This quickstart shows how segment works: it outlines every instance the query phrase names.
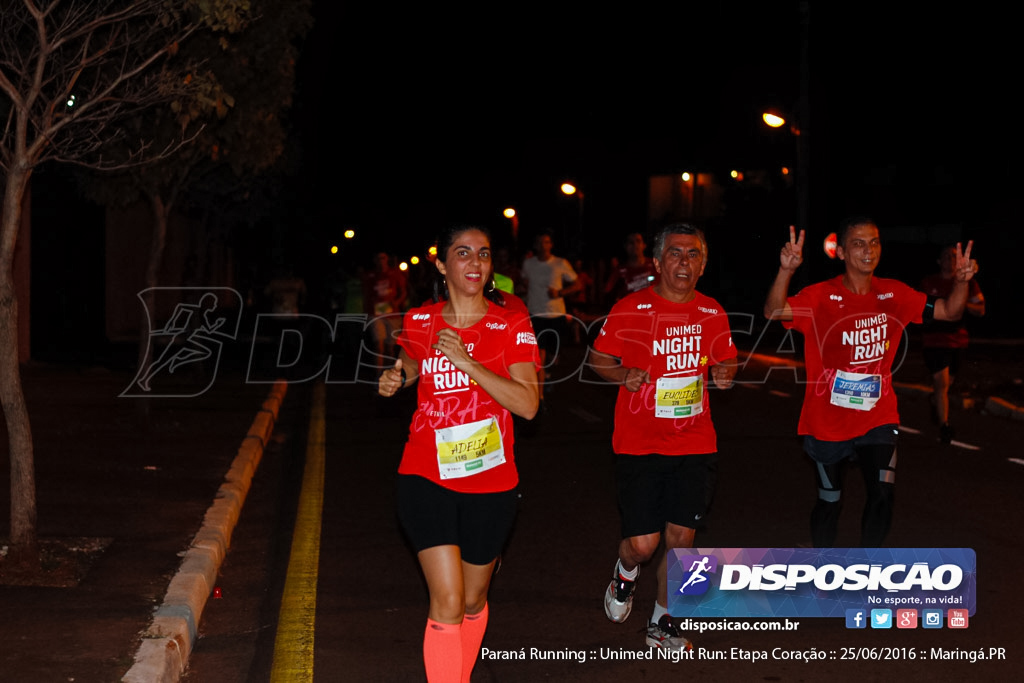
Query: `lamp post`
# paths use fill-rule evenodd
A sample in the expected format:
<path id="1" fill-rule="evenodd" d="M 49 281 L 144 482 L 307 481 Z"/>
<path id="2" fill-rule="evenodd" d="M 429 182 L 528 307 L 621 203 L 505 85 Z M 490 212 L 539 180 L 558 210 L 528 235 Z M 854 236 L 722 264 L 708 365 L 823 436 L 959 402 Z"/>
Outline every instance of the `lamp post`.
<path id="1" fill-rule="evenodd" d="M 518 242 L 519 220 L 516 210 L 512 207 L 508 207 L 503 210 L 503 216 L 511 221 L 511 229 L 513 241 L 513 249 L 514 251 L 518 249 Z"/>
<path id="2" fill-rule="evenodd" d="M 582 254 L 584 231 L 583 233 L 584 217 L 584 192 L 570 182 L 564 182 L 560 187 L 561 191 L 568 196 L 576 195 L 578 198 L 578 215 L 579 219 L 578 226 L 578 232 L 576 241 L 579 250 Z"/>
<path id="3" fill-rule="evenodd" d="M 795 169 L 795 184 L 797 192 L 797 211 L 796 226 L 797 230 L 806 230 L 809 226 L 809 162 L 807 138 L 800 126 L 795 122 L 788 122 L 786 118 L 777 112 L 770 111 L 762 113 L 762 119 L 765 124 L 772 128 L 778 129 L 788 125 L 788 131 L 793 136 L 796 146 Z"/>
<path id="4" fill-rule="evenodd" d="M 795 181 L 797 192 L 797 229 L 807 229 L 809 225 L 809 190 L 810 168 L 809 160 L 810 100 L 809 38 L 810 4 L 809 0 L 798 0 L 799 22 L 799 69 L 798 80 L 799 94 L 795 108 L 796 120 L 790 123 L 789 130 L 796 142 Z M 763 113 L 762 118 L 767 125 L 776 128 L 786 125 L 786 119 L 779 111 Z"/>

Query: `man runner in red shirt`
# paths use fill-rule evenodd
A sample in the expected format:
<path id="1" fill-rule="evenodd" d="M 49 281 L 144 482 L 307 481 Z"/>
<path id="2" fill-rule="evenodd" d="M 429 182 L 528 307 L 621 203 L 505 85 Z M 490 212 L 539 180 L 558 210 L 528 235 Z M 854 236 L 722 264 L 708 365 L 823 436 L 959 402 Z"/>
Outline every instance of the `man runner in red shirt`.
<path id="1" fill-rule="evenodd" d="M 603 598 L 607 618 L 621 624 L 630 614 L 639 565 L 652 559 L 664 535 L 665 549 L 692 548 L 695 531 L 707 513 L 717 474 L 717 446 L 707 390 L 709 376 L 720 389 L 730 387 L 737 368 L 728 317 L 719 303 L 695 290 L 707 262 L 707 244 L 702 230 L 687 224 L 673 224 L 660 231 L 654 242 L 655 265 L 660 278 L 656 284 L 624 297 L 611 310 L 590 353 L 590 364 L 606 380 L 620 385 L 615 410 L 613 441 L 622 525 L 622 537 L 612 579 Z M 692 646 L 672 622 L 668 612 L 666 562 L 664 555 L 657 566 L 658 596 L 648 627 L 646 643 L 654 647 L 689 651 Z"/>
<path id="2" fill-rule="evenodd" d="M 962 252 L 959 243 L 955 251 L 955 284 L 948 298 L 932 298 L 896 280 L 873 277 L 882 253 L 878 226 L 869 218 L 858 217 L 844 221 L 838 234 L 836 254 L 846 265 L 844 274 L 806 288 L 787 298 L 788 285 L 803 256 L 804 232 L 790 228 L 790 240 L 781 250 L 779 270 L 765 303 L 764 315 L 804 334 L 806 378 L 805 395 L 797 432 L 805 437 L 804 450 L 816 464 L 819 497 L 811 515 L 812 541 L 815 547 L 833 547 L 837 533 L 844 463 L 857 456 L 867 494 L 861 528 L 861 546 L 880 547 L 889 532 L 892 517 L 899 418 L 892 382 L 891 369 L 905 326 L 927 320 L 958 320 L 962 315 L 968 292 L 968 284 L 978 267 L 970 258 L 972 242 Z"/>

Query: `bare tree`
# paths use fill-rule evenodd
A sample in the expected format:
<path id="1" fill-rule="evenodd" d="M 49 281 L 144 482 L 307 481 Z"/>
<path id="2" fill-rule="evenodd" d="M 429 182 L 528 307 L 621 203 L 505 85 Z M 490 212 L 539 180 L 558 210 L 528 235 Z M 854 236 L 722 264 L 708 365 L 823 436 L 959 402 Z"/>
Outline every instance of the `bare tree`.
<path id="1" fill-rule="evenodd" d="M 200 29 L 224 30 L 241 21 L 250 0 L 0 0 L 0 165 L 3 171 L 4 192 L 0 228 L 0 399 L 8 429 L 11 470 L 10 561 L 38 564 L 34 458 L 30 421 L 22 389 L 17 348 L 17 302 L 13 277 L 14 251 L 20 225 L 23 202 L 35 167 L 46 161 L 68 162 L 96 168 L 110 168 L 145 163 L 168 155 L 188 138 L 156 149 L 150 140 L 133 135 L 127 123 L 135 113 L 149 108 L 174 105 L 187 118 L 188 83 L 172 60 L 181 42 Z M 131 153 L 111 158 L 104 153 L 114 145 L 126 146 Z"/>
<path id="2" fill-rule="evenodd" d="M 190 146 L 145 167 L 122 171 L 79 174 L 80 185 L 90 199 L 107 206 L 121 206 L 143 202 L 149 205 L 151 220 L 150 246 L 143 279 L 143 309 L 137 368 L 145 368 L 151 351 L 145 332 L 159 279 L 172 211 L 190 209 L 203 213 L 201 233 L 211 229 L 211 215 L 221 219 L 239 205 L 252 205 L 251 191 L 264 180 L 284 154 L 288 132 L 287 115 L 293 99 L 298 43 L 312 24 L 309 0 L 250 0 L 250 21 L 227 34 L 209 32 L 195 36 L 182 46 L 178 56 L 194 66 L 186 76 L 192 97 L 178 100 L 173 108 L 151 108 L 132 120 L 133 130 L 165 149 L 180 138 L 182 130 L 196 130 Z M 119 153 L 126 156 L 133 150 L 121 147 Z"/>

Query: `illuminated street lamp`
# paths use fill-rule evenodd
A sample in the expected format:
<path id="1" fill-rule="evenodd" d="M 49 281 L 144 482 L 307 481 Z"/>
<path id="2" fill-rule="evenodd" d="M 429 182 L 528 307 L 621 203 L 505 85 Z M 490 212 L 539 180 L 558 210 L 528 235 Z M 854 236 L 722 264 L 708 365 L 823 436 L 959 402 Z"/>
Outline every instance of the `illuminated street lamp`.
<path id="1" fill-rule="evenodd" d="M 577 246 L 582 252 L 584 230 L 583 232 L 584 218 L 584 192 L 570 182 L 563 182 L 560 187 L 561 191 L 568 196 L 576 195 L 578 198 L 578 209 L 579 217 L 577 241 Z"/>
<path id="2" fill-rule="evenodd" d="M 795 183 L 797 191 L 797 210 L 796 229 L 807 229 L 809 221 L 809 164 L 807 136 L 802 134 L 801 128 L 794 122 L 789 122 L 788 131 L 792 135 L 796 145 L 795 171 Z M 774 129 L 782 128 L 787 125 L 787 119 L 778 113 L 769 111 L 762 114 L 762 119 L 765 124 Z M 783 175 L 788 175 L 791 170 L 787 167 L 783 167 L 782 171 Z"/>
<path id="3" fill-rule="evenodd" d="M 515 249 L 518 242 L 519 220 L 518 215 L 515 209 L 511 207 L 503 209 L 503 216 L 510 220 L 513 240 L 513 246 Z"/>
<path id="4" fill-rule="evenodd" d="M 787 125 L 787 119 L 780 115 L 770 111 L 762 113 L 762 119 L 765 124 L 772 128 L 780 128 Z M 800 129 L 796 123 L 794 122 L 789 124 L 789 131 L 795 136 L 801 135 Z"/>

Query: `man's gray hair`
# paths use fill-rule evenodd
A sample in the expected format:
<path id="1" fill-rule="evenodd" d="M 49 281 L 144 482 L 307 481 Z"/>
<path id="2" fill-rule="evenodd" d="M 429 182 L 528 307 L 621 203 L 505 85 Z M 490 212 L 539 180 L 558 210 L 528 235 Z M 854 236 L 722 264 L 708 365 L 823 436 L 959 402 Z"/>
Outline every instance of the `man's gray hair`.
<path id="1" fill-rule="evenodd" d="M 707 260 L 708 254 L 707 241 L 703 230 L 691 224 L 679 222 L 667 225 L 658 231 L 654 237 L 653 250 L 653 256 L 661 261 L 665 243 L 669 236 L 678 234 L 693 235 L 697 236 L 701 242 L 704 254 L 704 259 Z"/>

